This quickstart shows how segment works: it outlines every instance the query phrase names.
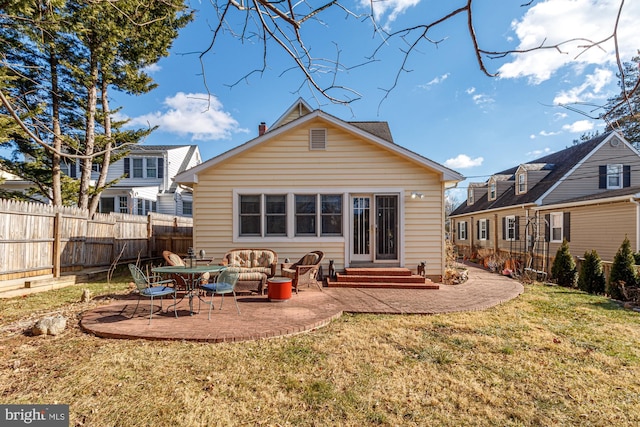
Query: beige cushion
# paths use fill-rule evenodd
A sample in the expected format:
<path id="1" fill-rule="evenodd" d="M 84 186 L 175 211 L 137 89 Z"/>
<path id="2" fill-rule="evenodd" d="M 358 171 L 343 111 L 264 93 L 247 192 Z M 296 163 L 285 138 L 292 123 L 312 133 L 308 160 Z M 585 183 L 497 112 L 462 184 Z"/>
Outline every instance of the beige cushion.
<path id="1" fill-rule="evenodd" d="M 182 259 L 176 254 L 173 253 L 169 255 L 169 259 L 174 266 L 183 266 L 185 265 Z"/>
<path id="2" fill-rule="evenodd" d="M 309 253 L 304 256 L 300 262 L 299 265 L 315 265 L 317 262 L 318 258 L 317 254 L 311 253 Z"/>

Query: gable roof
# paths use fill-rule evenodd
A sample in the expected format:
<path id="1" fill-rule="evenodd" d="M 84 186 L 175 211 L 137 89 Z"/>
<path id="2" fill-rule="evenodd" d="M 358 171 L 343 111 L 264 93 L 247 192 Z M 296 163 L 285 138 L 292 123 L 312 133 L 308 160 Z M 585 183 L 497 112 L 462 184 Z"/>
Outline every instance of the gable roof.
<path id="1" fill-rule="evenodd" d="M 495 200 L 489 202 L 487 194 L 483 196 L 471 205 L 467 205 L 466 200 L 452 212 L 451 216 L 467 214 L 480 211 L 532 204 L 540 205 L 545 196 L 566 178 L 604 143 L 615 136 L 624 141 L 623 137 L 615 131 L 610 131 L 579 144 L 574 145 L 565 149 L 497 173 L 496 175 L 513 175 L 521 166 L 529 170 L 526 165 L 537 165 L 530 168 L 534 170 L 542 163 L 551 171 L 524 194 L 515 195 L 515 186 L 511 186 Z"/>
<path id="2" fill-rule="evenodd" d="M 355 134 L 378 146 L 384 147 L 400 156 L 410 160 L 441 174 L 441 182 L 459 182 L 464 178 L 461 174 L 394 143 L 388 124 L 384 122 L 346 122 L 321 110 L 314 110 L 289 122 L 274 127 L 263 134 L 184 172 L 179 174 L 174 178 L 177 183 L 186 184 L 198 183 L 198 173 L 213 167 L 245 151 L 267 142 L 292 129 L 315 119 L 321 119 L 350 133 Z M 287 112 L 293 111 L 301 100 L 299 100 Z M 279 118 L 280 122 L 287 114 Z"/>

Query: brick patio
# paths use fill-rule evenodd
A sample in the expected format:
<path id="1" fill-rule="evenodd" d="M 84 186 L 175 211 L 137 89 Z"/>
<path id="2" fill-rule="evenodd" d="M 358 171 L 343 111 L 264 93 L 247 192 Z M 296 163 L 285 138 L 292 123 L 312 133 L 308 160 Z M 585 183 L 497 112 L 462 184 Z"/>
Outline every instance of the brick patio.
<path id="1" fill-rule="evenodd" d="M 483 310 L 515 298 L 524 291 L 522 284 L 509 278 L 488 272 L 475 266 L 469 266 L 469 280 L 461 285 L 452 286 L 442 285 L 436 290 L 336 288 L 325 288 L 321 291 L 315 287 L 301 287 L 298 295 L 294 293 L 291 299 L 283 302 L 269 302 L 267 296 L 238 296 L 238 302 L 241 312 L 238 316 L 232 297 L 226 296 L 221 311 L 219 295 L 214 298 L 215 307 L 208 321 L 208 305 L 202 304 L 201 311 L 191 316 L 186 299 L 178 305 L 178 320 L 174 316 L 173 309 L 168 313 L 159 310 L 159 303 L 156 303 L 152 323 L 148 325 L 150 304 L 148 300 L 142 300 L 135 317 L 131 318 L 138 297 L 120 300 L 84 313 L 81 323 L 82 329 L 97 336 L 108 338 L 166 340 L 189 340 L 211 342 L 240 341 L 261 339 L 295 334 L 314 330 L 323 326 L 345 313 L 410 314 L 429 314 Z M 169 300 L 164 300 L 164 310 L 170 305 Z M 198 300 L 194 298 L 194 308 L 198 308 Z"/>

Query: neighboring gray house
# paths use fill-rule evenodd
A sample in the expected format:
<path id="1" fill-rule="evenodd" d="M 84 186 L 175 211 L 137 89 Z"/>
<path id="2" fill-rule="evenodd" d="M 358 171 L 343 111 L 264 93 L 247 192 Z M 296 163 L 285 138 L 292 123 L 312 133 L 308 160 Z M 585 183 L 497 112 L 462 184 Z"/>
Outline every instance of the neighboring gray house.
<path id="1" fill-rule="evenodd" d="M 109 168 L 107 182 L 122 177 L 116 184 L 103 191 L 100 201 L 99 212 L 106 213 L 111 212 L 137 214 L 143 215 L 152 212 L 183 216 L 192 216 L 192 192 L 179 186 L 172 180 L 177 174 L 202 163 L 198 145 L 134 145 L 127 156 L 111 164 Z M 80 177 L 80 165 L 78 161 L 62 163 L 62 172 L 73 178 Z M 3 187 L 13 190 L 24 190 L 29 187 L 28 183 L 15 177 L 16 182 L 8 178 Z M 92 178 L 98 180 L 99 164 L 94 164 Z"/>
<path id="2" fill-rule="evenodd" d="M 634 251 L 640 250 L 640 153 L 617 132 L 608 132 L 594 138 L 540 158 L 496 173 L 485 182 L 469 184 L 467 199 L 450 214 L 453 241 L 460 253 L 466 256 L 483 258 L 490 254 L 511 258 L 520 258 L 524 253 L 551 260 L 564 239 L 568 240 L 573 256 L 581 256 L 587 251 L 595 249 L 603 260 L 611 261 L 625 237 L 629 239 Z"/>

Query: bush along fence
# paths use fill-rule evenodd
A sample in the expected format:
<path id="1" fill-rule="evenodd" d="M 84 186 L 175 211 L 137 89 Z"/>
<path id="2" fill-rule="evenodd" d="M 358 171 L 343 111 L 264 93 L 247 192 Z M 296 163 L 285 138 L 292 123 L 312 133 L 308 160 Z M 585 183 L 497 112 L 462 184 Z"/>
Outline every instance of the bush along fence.
<path id="1" fill-rule="evenodd" d="M 92 218 L 88 218 L 88 211 L 73 207 L 56 207 L 49 205 L 0 199 L 0 291 L 2 281 L 27 278 L 42 275 L 53 275 L 56 279 L 64 272 L 81 270 L 88 267 L 108 267 L 116 260 L 122 262 L 159 257 L 164 249 L 179 253 L 186 253 L 188 247 L 192 246 L 193 224 L 192 218 L 153 213 L 144 216 L 114 213 L 106 214 L 95 214 Z"/>

